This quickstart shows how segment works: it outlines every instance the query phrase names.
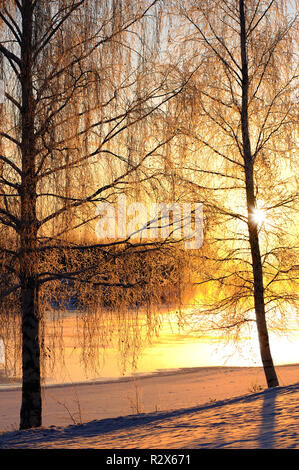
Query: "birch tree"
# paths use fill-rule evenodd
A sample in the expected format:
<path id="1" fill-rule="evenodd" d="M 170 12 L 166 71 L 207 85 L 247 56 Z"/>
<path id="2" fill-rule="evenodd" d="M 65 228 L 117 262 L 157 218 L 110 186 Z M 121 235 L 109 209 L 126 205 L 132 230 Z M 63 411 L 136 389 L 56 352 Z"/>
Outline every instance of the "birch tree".
<path id="1" fill-rule="evenodd" d="M 182 88 L 177 86 L 170 92 L 165 88 L 166 66 L 154 73 L 153 66 L 157 59 L 157 48 L 160 24 L 160 8 L 158 0 L 134 2 L 128 1 L 65 0 L 53 1 L 14 0 L 0 2 L 1 35 L 0 48 L 5 93 L 1 109 L 0 201 L 1 245 L 1 288 L 2 308 L 21 309 L 22 329 L 22 403 L 20 417 L 20 429 L 40 426 L 42 417 L 40 358 L 42 309 L 41 296 L 48 292 L 49 281 L 58 282 L 64 277 L 82 280 L 83 285 L 129 288 L 135 283 L 107 278 L 96 261 L 96 249 L 108 253 L 112 242 L 97 243 L 93 237 L 87 239 L 96 218 L 94 210 L 99 202 L 111 200 L 119 193 L 134 186 L 135 181 L 150 179 L 146 162 L 161 151 L 163 144 L 171 140 L 172 135 L 165 132 L 158 110 Z M 85 253 L 84 261 L 75 262 L 76 254 Z M 72 261 L 67 267 L 65 261 L 69 253 Z"/>
<path id="2" fill-rule="evenodd" d="M 298 80 L 295 42 L 298 20 L 296 13 L 297 2 L 232 0 L 209 2 L 175 2 L 174 16 L 179 9 L 180 29 L 176 37 L 185 56 L 187 71 L 189 62 L 201 64 L 197 74 L 179 98 L 185 115 L 177 124 L 187 140 L 180 148 L 181 157 L 177 165 L 180 184 L 189 189 L 195 200 L 203 202 L 210 228 L 205 237 L 210 249 L 204 258 L 205 264 L 198 274 L 198 284 L 207 298 L 202 300 L 203 307 L 191 316 L 197 326 L 206 321 L 196 314 L 202 311 L 209 324 L 226 330 L 239 331 L 242 325 L 256 321 L 261 357 L 268 387 L 276 387 L 278 383 L 270 348 L 267 319 L 278 323 L 279 316 L 284 319 L 294 307 L 296 300 L 296 235 L 293 223 L 296 219 L 298 198 L 296 175 L 297 162 L 295 153 L 297 132 L 296 119 L 297 108 L 295 91 Z M 250 314 L 255 311 L 255 318 Z"/>

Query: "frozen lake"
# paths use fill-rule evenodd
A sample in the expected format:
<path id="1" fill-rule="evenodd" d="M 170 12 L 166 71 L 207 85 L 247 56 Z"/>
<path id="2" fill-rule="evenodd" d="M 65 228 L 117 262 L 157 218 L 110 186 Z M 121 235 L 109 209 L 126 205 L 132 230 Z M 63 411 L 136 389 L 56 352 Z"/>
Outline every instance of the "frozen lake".
<path id="1" fill-rule="evenodd" d="M 104 381 L 134 374 L 142 375 L 151 373 L 184 368 L 225 366 L 234 367 L 252 367 L 261 366 L 257 337 L 254 331 L 251 338 L 247 336 L 242 338 L 235 344 L 226 341 L 213 332 L 213 335 L 204 335 L 178 328 L 176 312 L 168 312 L 160 315 L 160 325 L 156 335 L 149 339 L 146 319 L 145 315 L 140 314 L 138 318 L 132 313 L 132 318 L 127 317 L 123 324 L 119 325 L 119 319 L 106 322 L 101 317 L 101 324 L 92 323 L 88 325 L 79 319 L 81 315 L 73 311 L 67 311 L 63 316 L 58 326 L 51 321 L 47 322 L 47 334 L 45 343 L 48 349 L 48 357 L 45 369 L 45 384 L 76 383 L 90 381 Z M 299 330 L 293 329 L 288 336 L 270 332 L 271 347 L 275 365 L 299 363 L 299 352 L 298 348 Z M 4 373 L 3 367 L 0 365 L 0 382 L 2 387 L 8 384 L 15 385 Z M 55 335 L 61 336 L 60 346 L 53 347 L 52 340 Z M 0 342 L 0 350 L 2 362 L 4 357 L 3 343 Z"/>

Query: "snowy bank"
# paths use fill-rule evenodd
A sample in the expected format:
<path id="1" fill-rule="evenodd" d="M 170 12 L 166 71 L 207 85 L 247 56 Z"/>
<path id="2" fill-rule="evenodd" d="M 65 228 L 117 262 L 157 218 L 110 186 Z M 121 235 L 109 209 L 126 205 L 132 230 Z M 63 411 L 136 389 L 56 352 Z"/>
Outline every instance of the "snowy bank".
<path id="1" fill-rule="evenodd" d="M 27 431 L 13 431 L 0 435 L 0 448 L 133 448 L 188 448 L 299 448 L 299 387 L 298 378 L 299 366 L 277 366 L 277 371 L 281 382 L 284 386 L 255 393 L 251 392 L 265 386 L 262 370 L 258 368 L 204 368 L 163 372 L 150 376 L 103 383 L 48 387 L 44 391 L 44 428 Z M 0 407 L 1 428 L 6 431 L 17 428 L 18 414 L 20 402 L 20 390 L 1 390 L 0 395 Z M 66 426 L 71 422 L 81 422 L 86 424 Z"/>
<path id="2" fill-rule="evenodd" d="M 250 395 L 208 404 L 204 406 L 170 411 L 144 414 L 94 421 L 82 425 L 63 427 L 55 427 L 13 432 L 4 434 L 0 437 L 0 448 L 62 448 L 129 449 L 161 449 L 244 448 L 299 448 L 299 384 L 268 390 Z"/>

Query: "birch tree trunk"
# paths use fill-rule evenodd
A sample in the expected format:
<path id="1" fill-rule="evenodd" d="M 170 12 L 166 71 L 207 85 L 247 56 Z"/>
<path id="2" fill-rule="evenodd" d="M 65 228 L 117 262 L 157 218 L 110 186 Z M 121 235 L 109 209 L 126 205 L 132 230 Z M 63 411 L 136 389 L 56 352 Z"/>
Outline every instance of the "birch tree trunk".
<path id="1" fill-rule="evenodd" d="M 269 387 L 274 387 L 279 385 L 273 362 L 270 348 L 268 331 L 266 322 L 262 263 L 259 242 L 258 228 L 253 216 L 253 212 L 256 206 L 256 201 L 254 187 L 254 164 L 250 139 L 248 117 L 248 91 L 249 85 L 247 56 L 246 45 L 246 26 L 244 0 L 239 0 L 240 17 L 241 35 L 240 33 L 242 69 L 242 97 L 241 120 L 243 148 L 245 167 L 246 196 L 248 215 L 248 224 L 249 240 L 252 260 L 252 264 L 254 283 L 254 302 L 261 357 L 268 386 Z"/>
<path id="2" fill-rule="evenodd" d="M 34 130 L 35 126 L 35 102 L 33 94 L 32 71 L 33 8 L 30 1 L 24 1 L 22 12 L 22 29 L 21 60 L 20 64 L 22 93 L 21 126 L 22 137 L 21 142 L 22 168 L 22 178 L 20 190 L 21 212 L 20 243 L 20 272 L 21 294 L 22 324 L 22 402 L 20 416 L 20 429 L 41 426 L 41 401 L 40 368 L 39 323 L 37 271 L 37 262 L 35 251 L 37 244 L 37 234 L 38 226 L 36 214 L 36 201 L 35 140 Z"/>

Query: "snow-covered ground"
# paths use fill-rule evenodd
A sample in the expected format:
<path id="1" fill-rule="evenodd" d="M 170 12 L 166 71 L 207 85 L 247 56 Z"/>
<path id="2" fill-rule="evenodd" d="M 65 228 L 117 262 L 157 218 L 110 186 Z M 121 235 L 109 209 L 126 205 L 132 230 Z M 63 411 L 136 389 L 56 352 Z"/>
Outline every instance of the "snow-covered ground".
<path id="1" fill-rule="evenodd" d="M 0 435 L 0 448 L 66 448 L 139 449 L 256 448 L 299 448 L 299 365 L 279 366 L 277 370 L 282 387 L 252 393 L 252 391 L 265 386 L 262 370 L 257 368 L 227 368 L 223 367 L 190 369 L 175 371 L 164 371 L 154 375 L 135 379 L 93 384 L 79 384 L 70 386 L 48 387 L 44 390 L 44 399 L 43 428 L 26 431 L 16 431 L 20 401 L 20 390 L 0 390 L 0 428 L 6 432 Z M 68 425 L 71 421 L 84 424 Z"/>

